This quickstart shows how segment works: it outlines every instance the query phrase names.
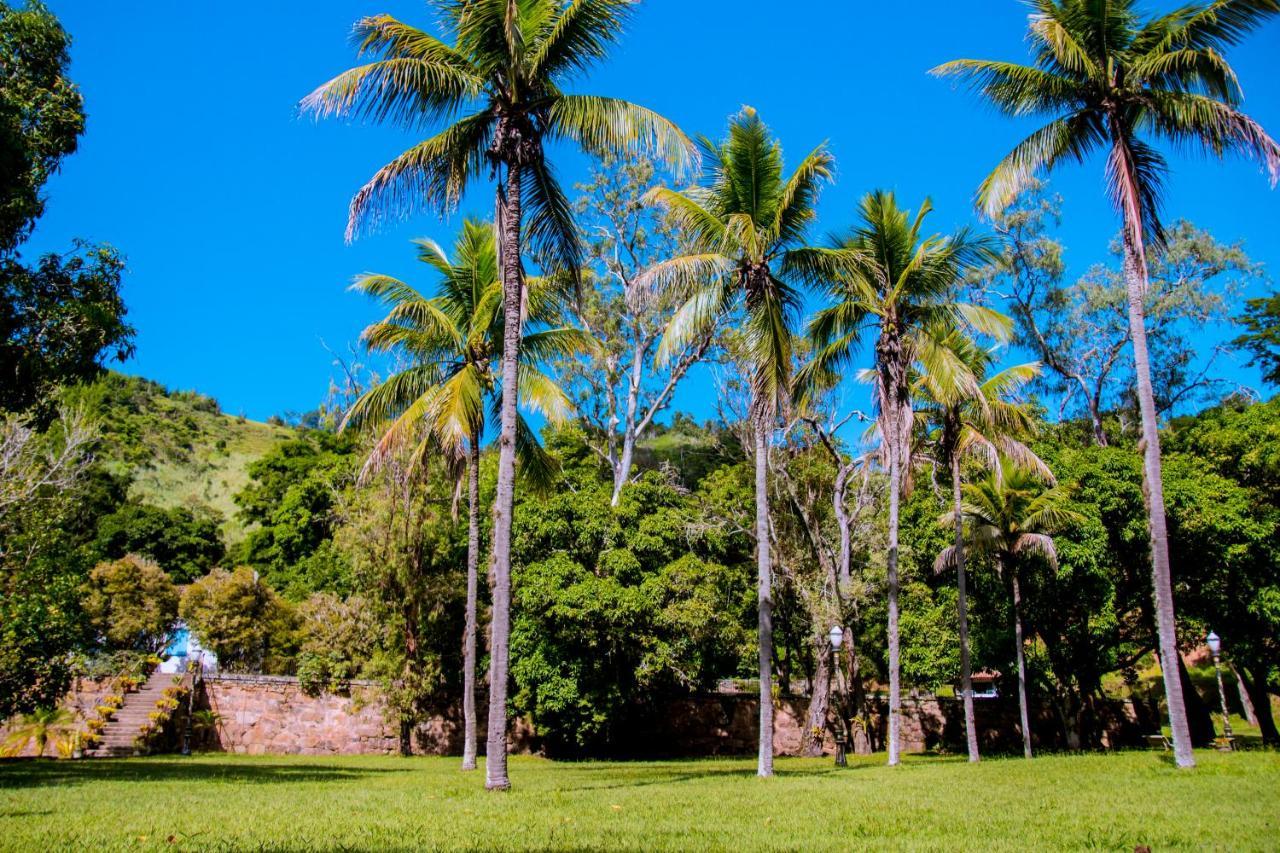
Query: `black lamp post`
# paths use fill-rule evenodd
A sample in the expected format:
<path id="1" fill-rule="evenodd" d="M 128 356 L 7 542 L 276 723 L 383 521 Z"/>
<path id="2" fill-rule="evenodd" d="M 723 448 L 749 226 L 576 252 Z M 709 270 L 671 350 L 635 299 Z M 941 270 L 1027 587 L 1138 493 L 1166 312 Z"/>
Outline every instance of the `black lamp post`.
<path id="1" fill-rule="evenodd" d="M 1215 667 L 1215 674 L 1223 718 L 1223 732 L 1229 748 L 1231 744 L 1233 736 L 1226 702 L 1221 673 L 1220 662 L 1221 638 L 1212 630 L 1207 637 L 1206 642 L 1212 654 Z"/>
<path id="2" fill-rule="evenodd" d="M 839 700 L 836 709 L 839 722 L 835 734 L 836 751 L 835 766 L 840 767 L 847 767 L 846 742 L 846 727 L 844 714 Z M 836 625 L 829 630 L 829 638 L 833 652 L 832 663 L 839 681 L 843 682 L 843 674 L 839 659 L 839 652 L 843 639 L 843 631 L 840 626 Z M 839 692 L 843 696 L 843 689 Z"/>

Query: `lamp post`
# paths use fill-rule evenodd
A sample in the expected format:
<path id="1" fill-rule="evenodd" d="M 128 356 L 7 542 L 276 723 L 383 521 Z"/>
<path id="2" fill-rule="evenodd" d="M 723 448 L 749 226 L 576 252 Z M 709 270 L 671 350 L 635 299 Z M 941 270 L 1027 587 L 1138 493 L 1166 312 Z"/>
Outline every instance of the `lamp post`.
<path id="1" fill-rule="evenodd" d="M 837 717 L 839 722 L 835 735 L 836 748 L 835 767 L 847 767 L 846 744 L 846 728 L 843 710 L 838 700 L 836 704 Z M 839 659 L 839 652 L 843 639 L 843 629 L 838 625 L 834 625 L 829 632 L 829 639 L 833 652 L 833 658 L 832 663 L 839 680 L 843 682 L 843 675 Z"/>
<path id="2" fill-rule="evenodd" d="M 1206 639 L 1207 644 L 1213 656 L 1217 686 L 1219 694 L 1223 719 L 1223 732 L 1229 748 L 1231 746 L 1233 736 L 1223 686 L 1220 665 L 1221 638 L 1211 630 Z"/>

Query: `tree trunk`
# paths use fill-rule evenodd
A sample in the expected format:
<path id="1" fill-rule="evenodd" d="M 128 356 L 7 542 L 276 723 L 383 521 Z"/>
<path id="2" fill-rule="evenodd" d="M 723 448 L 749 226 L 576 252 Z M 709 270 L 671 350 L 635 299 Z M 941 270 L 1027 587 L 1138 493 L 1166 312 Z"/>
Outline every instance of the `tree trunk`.
<path id="1" fill-rule="evenodd" d="M 834 658 L 827 636 L 823 634 L 814 638 L 816 654 L 816 668 L 810 691 L 810 700 L 808 709 L 803 754 L 810 757 L 822 756 L 825 731 L 831 702 L 832 664 L 838 665 Z"/>
<path id="2" fill-rule="evenodd" d="M 1091 394 L 1086 393 L 1086 398 L 1088 407 L 1093 438 L 1097 446 L 1102 447 L 1107 447 L 1109 443 L 1103 425 L 1101 412 L 1100 401 Z"/>
<path id="3" fill-rule="evenodd" d="M 953 491 L 953 507 L 955 518 L 955 547 L 957 574 L 959 631 L 961 662 L 961 680 L 962 700 L 968 756 L 970 762 L 976 762 L 980 760 L 974 712 L 968 626 L 967 595 L 962 510 L 962 496 L 960 462 L 954 452 L 950 461 Z"/>
<path id="4" fill-rule="evenodd" d="M 1272 711 L 1271 700 L 1266 681 L 1267 667 L 1262 666 L 1241 667 L 1242 682 L 1245 686 L 1257 717 L 1263 744 L 1269 746 L 1280 746 L 1280 732 L 1277 728 Z"/>
<path id="5" fill-rule="evenodd" d="M 1178 655 L 1178 674 L 1183 693 L 1191 741 L 1194 746 L 1211 746 L 1214 742 L 1216 734 L 1212 717 L 1212 708 L 1197 691 L 1182 658 Z"/>
<path id="6" fill-rule="evenodd" d="M 894 423 L 887 439 L 890 444 L 890 466 L 887 569 L 888 603 L 887 637 L 889 673 L 888 766 L 897 766 L 900 762 L 900 719 L 901 707 L 900 684 L 899 600 L 899 578 L 898 574 L 900 501 L 902 472 L 901 467 L 902 457 L 898 424 Z"/>
<path id="7" fill-rule="evenodd" d="M 640 388 L 643 377 L 644 352 L 638 345 L 634 352 L 630 375 L 628 381 L 622 452 L 615 471 L 611 505 L 616 507 L 620 499 L 621 491 L 629 479 L 633 464 L 634 450 L 638 437 L 636 428 Z"/>
<path id="8" fill-rule="evenodd" d="M 1158 643 L 1176 763 L 1180 767 L 1191 767 L 1195 765 L 1181 682 L 1176 676 L 1178 661 L 1175 608 L 1173 599 L 1162 475 L 1160 440 L 1150 370 L 1143 301 L 1147 288 L 1147 267 L 1145 253 L 1141 240 L 1141 225 L 1127 216 L 1124 230 L 1124 267 L 1138 396 L 1141 415 L 1141 429 L 1150 541 L 1152 554 L 1152 573 L 1157 624 Z"/>
<path id="9" fill-rule="evenodd" d="M 1016 655 L 1018 675 L 1018 684 L 1020 719 L 1024 751 L 1024 757 L 1028 759 L 1032 758 L 1032 749 L 1026 683 L 1026 675 L 1021 612 L 1021 593 L 1016 567 L 1010 565 L 1006 567 L 1009 571 L 1012 583 Z"/>
<path id="10" fill-rule="evenodd" d="M 1241 707 L 1244 717 L 1250 726 L 1259 726 L 1259 719 L 1256 713 L 1243 678 L 1240 672 L 1233 664 L 1228 664 L 1229 668 L 1234 677 Z"/>
<path id="11" fill-rule="evenodd" d="M 756 427 L 755 482 L 758 585 L 758 635 L 759 657 L 759 735 L 758 776 L 765 777 L 773 776 L 773 708 L 771 675 L 772 655 L 772 603 L 771 580 L 770 525 L 767 474 L 768 469 L 769 435 L 772 425 L 769 414 L 770 406 L 756 398 Z"/>
<path id="12" fill-rule="evenodd" d="M 478 436 L 471 436 L 467 459 L 468 503 L 467 593 L 464 638 L 464 692 L 463 701 L 464 731 L 463 770 L 476 770 L 477 746 L 475 688 L 478 579 L 479 539 L 479 478 L 480 440 Z"/>
<path id="13" fill-rule="evenodd" d="M 522 282 L 520 247 L 521 200 L 520 193 L 520 167 L 508 165 L 505 187 L 499 198 L 500 255 L 504 302 L 504 333 L 502 363 L 502 391 L 497 481 L 493 512 L 490 583 L 492 591 L 488 727 L 486 753 L 486 789 L 505 790 L 510 788 L 507 766 L 507 695 L 509 671 L 511 538 L 515 483 L 515 463 L 518 392 L 518 359 L 521 334 Z"/>

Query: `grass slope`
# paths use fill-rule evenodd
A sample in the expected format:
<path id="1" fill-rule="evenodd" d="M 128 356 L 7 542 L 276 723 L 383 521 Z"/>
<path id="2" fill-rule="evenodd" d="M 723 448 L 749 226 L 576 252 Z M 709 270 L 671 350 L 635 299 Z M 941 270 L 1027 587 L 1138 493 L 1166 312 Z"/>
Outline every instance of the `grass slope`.
<path id="1" fill-rule="evenodd" d="M 218 515 L 228 545 L 242 539 L 245 532 L 236 514 L 233 498 L 248 482 L 247 466 L 263 456 L 273 445 L 292 436 L 293 430 L 223 414 L 214 400 L 194 392 L 169 392 L 157 383 L 112 372 L 85 390 L 92 411 L 97 412 L 103 441 L 99 456 L 112 471 L 131 478 L 130 496 L 142 502 L 165 508 L 183 506 L 197 511 L 210 510 Z"/>
<path id="2" fill-rule="evenodd" d="M 855 759 L 848 770 L 835 770 L 829 760 L 781 759 L 775 780 L 756 779 L 753 759 L 642 763 L 557 763 L 526 757 L 512 758 L 513 791 L 502 795 L 483 792 L 483 771 L 463 775 L 454 758 L 201 756 L 78 762 L 0 763 L 0 849 L 264 849 L 629 849 L 1072 849 L 1197 848 L 1273 851 L 1280 836 L 1280 755 L 1273 753 L 1198 754 L 1199 768 L 1180 772 L 1159 752 L 1131 752 L 985 761 L 976 767 L 954 758 L 909 757 L 900 769 L 883 767 L 883 756 Z"/>

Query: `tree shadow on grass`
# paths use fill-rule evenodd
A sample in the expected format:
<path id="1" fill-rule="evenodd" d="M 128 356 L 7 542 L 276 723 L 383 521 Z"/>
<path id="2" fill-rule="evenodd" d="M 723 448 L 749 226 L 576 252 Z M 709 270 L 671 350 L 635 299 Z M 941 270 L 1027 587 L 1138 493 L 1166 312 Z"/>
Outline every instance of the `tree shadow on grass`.
<path id="1" fill-rule="evenodd" d="M 637 767 L 629 771 L 618 764 L 596 766 L 584 765 L 573 768 L 575 774 L 601 774 L 606 777 L 598 782 L 588 779 L 579 784 L 570 784 L 562 787 L 567 790 L 604 790 L 665 785 L 721 779 L 747 779 L 756 777 L 756 772 L 751 766 L 735 767 L 698 767 L 696 761 L 679 764 Z M 811 768 L 786 768 L 777 770 L 775 779 L 824 777 L 860 770 L 863 766 L 851 766 L 843 769 L 831 766 Z M 634 778 L 618 778 L 622 773 Z"/>
<path id="2" fill-rule="evenodd" d="M 254 784 L 300 783 L 354 781 L 374 775 L 409 772 L 409 768 L 365 768 L 319 763 L 267 763 L 225 764 L 186 760 L 93 759 L 80 761 L 52 761 L 6 762 L 0 765 L 0 789 L 82 785 L 100 782 L 224 782 Z"/>

